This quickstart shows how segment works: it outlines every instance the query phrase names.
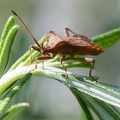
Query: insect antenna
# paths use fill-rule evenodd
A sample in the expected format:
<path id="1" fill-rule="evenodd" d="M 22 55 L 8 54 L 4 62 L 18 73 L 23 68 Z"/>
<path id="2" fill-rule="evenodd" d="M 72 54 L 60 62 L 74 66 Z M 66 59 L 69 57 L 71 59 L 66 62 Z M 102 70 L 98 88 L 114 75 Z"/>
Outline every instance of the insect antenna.
<path id="1" fill-rule="evenodd" d="M 42 48 L 39 44 L 38 42 L 29 29 L 26 25 L 21 18 L 16 12 L 11 9 L 10 8 L 11 11 L 21 22 L 29 34 L 35 42 L 40 48 L 41 50 Z"/>

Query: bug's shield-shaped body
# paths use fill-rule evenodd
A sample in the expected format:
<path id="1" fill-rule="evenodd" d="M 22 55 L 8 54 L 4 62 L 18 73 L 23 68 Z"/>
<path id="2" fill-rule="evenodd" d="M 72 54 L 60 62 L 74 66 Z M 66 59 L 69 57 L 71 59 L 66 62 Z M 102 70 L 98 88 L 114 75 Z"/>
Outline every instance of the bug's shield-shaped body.
<path id="1" fill-rule="evenodd" d="M 45 52 L 44 50 L 44 54 L 49 53 L 53 53 L 54 55 L 58 54 L 62 54 L 63 56 L 68 55 L 72 56 L 76 54 L 81 55 L 97 55 L 101 53 L 102 51 L 103 53 L 103 49 L 91 41 L 89 38 L 82 35 L 77 34 L 69 37 L 59 36 L 61 35 L 55 34 L 55 33 L 51 31 L 50 33 L 49 31 L 49 38 L 47 39 L 48 43 L 47 46 L 44 47 L 47 48 Z"/>

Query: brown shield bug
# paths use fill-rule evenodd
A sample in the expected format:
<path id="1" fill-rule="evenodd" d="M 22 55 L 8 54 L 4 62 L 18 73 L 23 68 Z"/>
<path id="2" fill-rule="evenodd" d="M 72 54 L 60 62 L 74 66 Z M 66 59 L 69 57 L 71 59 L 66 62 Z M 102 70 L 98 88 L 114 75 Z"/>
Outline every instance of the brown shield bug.
<path id="1" fill-rule="evenodd" d="M 16 15 L 23 24 L 35 42 L 36 42 L 37 46 L 30 46 L 30 50 L 32 48 L 37 51 L 40 52 L 41 52 L 42 55 L 36 58 L 35 60 L 45 60 L 54 58 L 58 53 L 60 57 L 60 62 L 64 69 L 66 73 L 66 77 L 68 77 L 67 70 L 63 64 L 62 62 L 68 54 L 70 57 L 70 59 L 79 61 L 84 62 L 92 63 L 92 66 L 89 72 L 89 76 L 94 80 L 96 81 L 92 75 L 91 74 L 93 68 L 95 63 L 95 60 L 91 58 L 74 58 L 74 55 L 98 55 L 104 51 L 101 47 L 92 42 L 88 37 L 78 34 L 77 34 L 68 28 L 65 28 L 64 31 L 64 36 L 59 35 L 52 31 L 50 31 L 44 35 L 43 41 L 47 41 L 47 45 L 44 46 L 44 42 L 40 45 L 31 33 L 20 17 L 12 10 L 11 10 L 14 15 Z M 69 34 L 70 31 L 73 35 L 71 37 Z M 35 69 L 37 68 L 37 64 L 36 62 Z M 31 62 L 32 64 L 32 60 L 31 58 Z"/>

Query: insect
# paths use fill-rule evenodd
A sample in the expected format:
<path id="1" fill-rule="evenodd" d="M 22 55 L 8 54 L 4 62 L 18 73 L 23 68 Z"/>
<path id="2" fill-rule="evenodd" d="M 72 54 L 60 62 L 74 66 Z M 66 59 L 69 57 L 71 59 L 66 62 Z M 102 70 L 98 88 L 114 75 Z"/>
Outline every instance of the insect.
<path id="1" fill-rule="evenodd" d="M 96 81 L 92 75 L 92 69 L 94 68 L 95 60 L 91 58 L 74 58 L 74 55 L 98 55 L 104 51 L 101 47 L 92 42 L 89 38 L 83 35 L 79 34 L 77 34 L 70 29 L 69 28 L 65 28 L 64 31 L 64 36 L 59 35 L 52 31 L 50 31 L 44 35 L 43 42 L 40 46 L 39 44 L 28 28 L 20 17 L 12 10 L 11 10 L 14 15 L 18 17 L 18 19 L 22 22 L 24 26 L 27 30 L 37 45 L 38 46 L 30 46 L 30 50 L 32 48 L 37 51 L 40 52 L 41 52 L 42 55 L 36 58 L 35 60 L 45 60 L 54 58 L 58 53 L 60 57 L 60 62 L 64 69 L 66 73 L 66 77 L 68 78 L 67 70 L 63 63 L 63 61 L 68 54 L 70 57 L 70 59 L 79 61 L 84 62 L 92 63 L 92 67 L 90 68 L 89 75 L 92 79 Z M 45 47 L 44 45 L 44 41 L 47 41 L 47 45 Z M 73 35 L 71 37 L 69 34 L 70 31 Z M 37 64 L 36 62 L 35 69 L 37 68 Z"/>

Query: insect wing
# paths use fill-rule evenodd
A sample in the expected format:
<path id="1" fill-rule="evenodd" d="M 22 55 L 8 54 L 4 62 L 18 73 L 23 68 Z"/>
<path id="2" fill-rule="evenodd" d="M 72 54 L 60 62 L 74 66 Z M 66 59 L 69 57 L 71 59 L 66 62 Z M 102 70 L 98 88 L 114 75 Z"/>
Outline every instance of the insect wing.
<path id="1" fill-rule="evenodd" d="M 97 55 L 103 52 L 104 50 L 100 47 L 94 43 L 90 42 L 92 41 L 89 42 L 88 40 L 80 39 L 81 38 L 77 39 L 71 38 L 66 40 L 70 46 L 74 46 L 75 47 L 76 45 L 76 54 L 77 52 L 82 54 L 85 55 Z"/>
<path id="2" fill-rule="evenodd" d="M 83 35 L 79 34 L 76 34 L 72 36 L 74 38 L 86 41 L 87 42 L 91 42 L 91 39 Z"/>
<path id="3" fill-rule="evenodd" d="M 83 39 L 84 38 L 79 38 L 71 37 L 68 39 L 66 39 L 66 43 L 67 41 L 70 45 L 79 46 L 87 46 L 96 45 L 88 41 Z"/>
<path id="4" fill-rule="evenodd" d="M 58 34 L 53 33 L 49 33 L 49 38 L 47 40 L 48 44 L 47 45 L 51 48 L 56 47 L 54 46 L 59 46 L 64 44 L 64 38 L 63 37 L 58 35 Z"/>

